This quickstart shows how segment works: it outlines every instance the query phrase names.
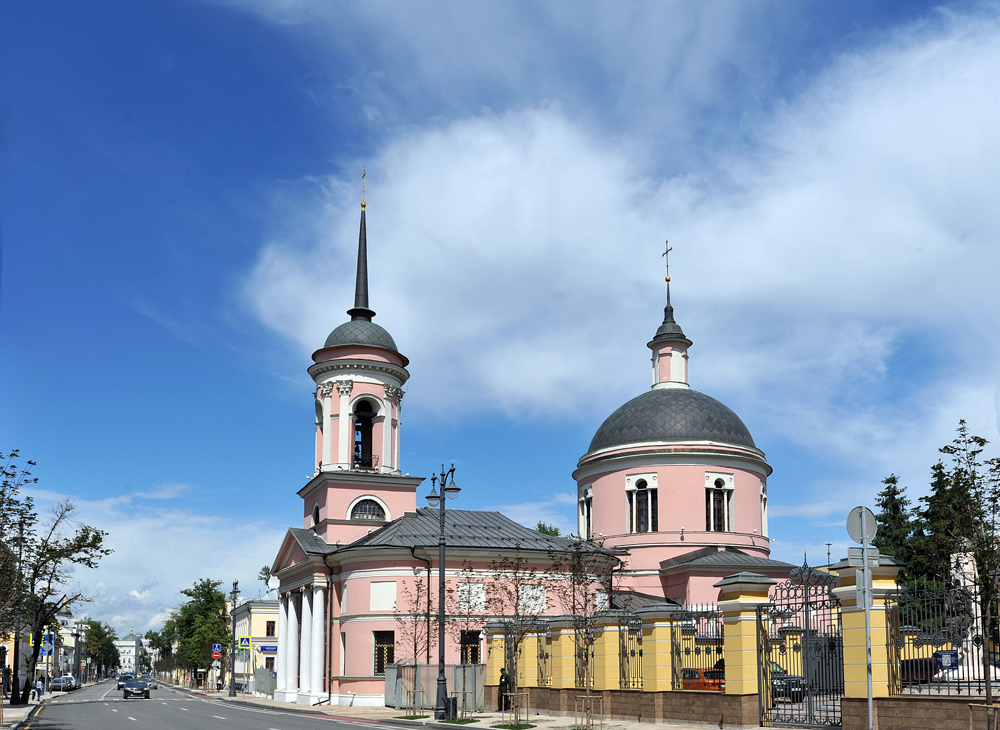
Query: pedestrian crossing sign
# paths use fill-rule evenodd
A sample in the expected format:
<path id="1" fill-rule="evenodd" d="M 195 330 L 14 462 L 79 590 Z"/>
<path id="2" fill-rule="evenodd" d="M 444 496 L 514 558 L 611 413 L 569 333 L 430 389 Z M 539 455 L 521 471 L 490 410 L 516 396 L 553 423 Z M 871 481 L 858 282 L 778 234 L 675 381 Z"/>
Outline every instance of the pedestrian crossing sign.
<path id="1" fill-rule="evenodd" d="M 252 644 L 251 637 L 247 636 L 239 637 L 239 641 L 238 648 L 243 649 L 250 649 Z"/>

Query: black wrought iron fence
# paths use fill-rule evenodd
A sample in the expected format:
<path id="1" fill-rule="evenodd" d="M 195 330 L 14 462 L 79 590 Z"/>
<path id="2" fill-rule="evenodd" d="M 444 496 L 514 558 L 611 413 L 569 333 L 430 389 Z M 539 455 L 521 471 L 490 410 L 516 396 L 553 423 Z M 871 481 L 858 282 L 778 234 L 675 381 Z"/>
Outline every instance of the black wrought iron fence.
<path id="1" fill-rule="evenodd" d="M 725 691 L 725 666 L 723 650 L 724 640 L 723 612 L 713 605 L 687 607 L 671 614 L 671 635 L 673 662 L 672 685 L 674 690 L 708 690 Z"/>
<path id="2" fill-rule="evenodd" d="M 642 689 L 642 619 L 635 615 L 627 614 L 619 617 L 619 649 L 620 689 Z"/>
<path id="3" fill-rule="evenodd" d="M 884 599 L 887 618 L 887 640 L 890 694 L 895 696 L 910 694 L 955 695 L 983 695 L 988 675 L 996 693 L 1000 678 L 999 664 L 983 626 L 982 595 L 978 583 L 964 580 L 922 581 L 909 585 L 901 585 Z"/>

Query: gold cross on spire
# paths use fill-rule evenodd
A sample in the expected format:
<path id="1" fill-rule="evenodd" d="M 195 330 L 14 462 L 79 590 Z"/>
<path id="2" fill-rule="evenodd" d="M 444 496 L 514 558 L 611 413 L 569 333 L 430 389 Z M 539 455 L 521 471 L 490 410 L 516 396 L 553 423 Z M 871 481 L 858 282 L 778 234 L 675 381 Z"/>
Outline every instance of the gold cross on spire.
<path id="1" fill-rule="evenodd" d="M 669 283 L 670 282 L 669 269 L 669 253 L 673 250 L 672 247 L 669 247 L 669 241 L 666 239 L 665 244 L 666 248 L 663 254 L 660 254 L 665 258 L 666 274 L 665 281 Z"/>
<path id="2" fill-rule="evenodd" d="M 366 193 L 365 186 L 366 168 L 363 168 L 362 182 L 363 186 L 363 191 L 361 207 L 364 210 L 366 206 L 365 197 Z"/>

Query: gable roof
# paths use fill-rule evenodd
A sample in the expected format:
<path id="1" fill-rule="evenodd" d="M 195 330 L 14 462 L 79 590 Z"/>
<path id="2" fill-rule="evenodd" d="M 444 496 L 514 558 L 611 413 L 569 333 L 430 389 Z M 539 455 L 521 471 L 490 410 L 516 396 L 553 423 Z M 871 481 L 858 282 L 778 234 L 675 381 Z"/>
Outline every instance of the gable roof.
<path id="1" fill-rule="evenodd" d="M 445 531 L 448 547 L 491 550 L 519 550 L 529 552 L 562 552 L 573 549 L 574 538 L 549 536 L 519 524 L 497 511 L 484 511 L 448 509 L 445 513 Z M 419 508 L 414 512 L 409 512 L 352 543 L 339 547 L 339 552 L 375 547 L 437 547 L 440 528 L 438 509 Z M 615 554 L 611 550 L 603 549 L 609 556 Z"/>
<path id="2" fill-rule="evenodd" d="M 766 569 L 773 570 L 789 571 L 795 567 L 791 564 L 754 555 L 750 555 L 734 548 L 727 548 L 720 550 L 713 547 L 707 547 L 664 561 L 660 565 L 661 571 L 670 572 L 676 572 L 680 569 L 688 570 L 694 568 L 714 570 L 730 570 L 737 572 Z"/>

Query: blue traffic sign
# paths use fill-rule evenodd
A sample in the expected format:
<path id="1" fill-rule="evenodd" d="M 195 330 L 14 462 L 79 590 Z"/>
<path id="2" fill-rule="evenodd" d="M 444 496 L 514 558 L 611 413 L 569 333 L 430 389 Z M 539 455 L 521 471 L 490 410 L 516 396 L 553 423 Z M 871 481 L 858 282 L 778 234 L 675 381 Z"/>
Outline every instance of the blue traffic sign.
<path id="1" fill-rule="evenodd" d="M 212 651 L 215 652 L 221 652 L 221 644 L 217 643 L 216 643 L 212 645 Z"/>

